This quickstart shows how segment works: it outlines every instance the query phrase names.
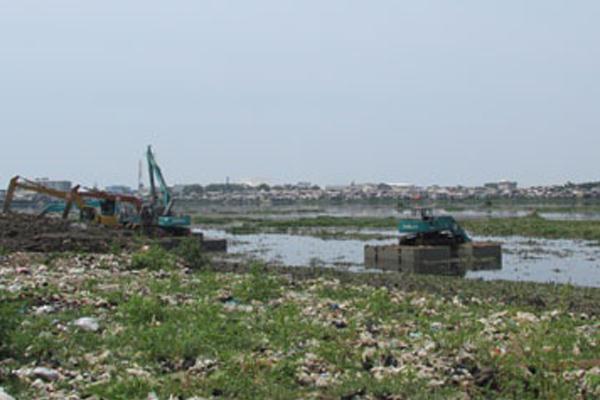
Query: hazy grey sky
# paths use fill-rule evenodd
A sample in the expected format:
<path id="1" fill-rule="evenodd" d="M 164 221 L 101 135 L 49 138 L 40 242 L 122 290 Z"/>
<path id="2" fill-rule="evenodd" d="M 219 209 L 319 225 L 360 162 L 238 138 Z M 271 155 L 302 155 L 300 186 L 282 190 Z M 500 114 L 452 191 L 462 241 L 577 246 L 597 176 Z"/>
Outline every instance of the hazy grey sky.
<path id="1" fill-rule="evenodd" d="M 600 180 L 600 3 L 596 1 L 515 0 L 407 1 L 300 0 L 238 1 L 121 1 L 0 0 L 0 184 L 15 174 L 71 179 L 85 184 L 136 183 L 137 165 L 146 145 L 152 142 L 170 183 L 201 183 L 257 177 L 267 178 L 274 182 L 308 180 L 321 184 L 375 181 L 452 184 L 475 184 L 507 177 L 528 184 Z"/>

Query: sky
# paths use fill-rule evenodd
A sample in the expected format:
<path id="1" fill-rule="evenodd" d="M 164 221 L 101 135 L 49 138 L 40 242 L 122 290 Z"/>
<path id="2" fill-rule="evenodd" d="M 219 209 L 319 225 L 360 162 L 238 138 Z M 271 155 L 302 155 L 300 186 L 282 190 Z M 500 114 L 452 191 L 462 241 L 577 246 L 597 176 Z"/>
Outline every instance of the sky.
<path id="1" fill-rule="evenodd" d="M 473 185 L 507 178 L 529 185 L 600 180 L 600 2 L 595 0 L 565 1 L 550 0 L 454 1 L 347 0 L 163 1 L 0 0 L 0 183 L 3 187 L 13 175 L 73 180 L 84 185 L 137 184 L 138 163 L 151 143 L 169 183 L 202 183 L 262 179 L 272 183 L 307 181 L 324 185 L 357 182 L 405 182 L 418 184 Z"/>

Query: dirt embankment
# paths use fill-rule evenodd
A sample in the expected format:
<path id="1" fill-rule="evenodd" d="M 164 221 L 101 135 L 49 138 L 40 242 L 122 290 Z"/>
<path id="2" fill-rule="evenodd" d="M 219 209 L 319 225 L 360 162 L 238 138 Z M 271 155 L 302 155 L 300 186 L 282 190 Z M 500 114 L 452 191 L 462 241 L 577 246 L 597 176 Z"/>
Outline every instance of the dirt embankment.
<path id="1" fill-rule="evenodd" d="M 0 214 L 0 248 L 11 251 L 51 252 L 64 251 L 81 251 L 103 253 L 117 248 L 122 249 L 134 246 L 133 232 L 122 229 L 105 227 L 48 217 L 38 217 L 33 215 L 19 214 Z"/>

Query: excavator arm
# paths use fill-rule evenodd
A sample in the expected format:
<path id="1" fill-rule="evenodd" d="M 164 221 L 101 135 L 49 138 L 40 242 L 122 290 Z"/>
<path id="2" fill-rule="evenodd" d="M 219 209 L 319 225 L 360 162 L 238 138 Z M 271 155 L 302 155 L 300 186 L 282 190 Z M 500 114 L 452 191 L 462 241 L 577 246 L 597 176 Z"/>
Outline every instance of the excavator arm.
<path id="1" fill-rule="evenodd" d="M 36 182 L 18 176 L 14 176 L 11 180 L 8 187 L 3 207 L 3 213 L 9 213 L 16 189 L 22 189 L 60 199 L 65 201 L 66 206 L 63 213 L 63 218 L 67 218 L 73 203 L 73 202 L 81 209 L 85 208 L 85 203 L 78 192 L 80 186 L 75 186 L 71 191 L 67 192 L 46 187 Z"/>
<path id="2" fill-rule="evenodd" d="M 174 203 L 174 199 L 171 193 L 164 177 L 162 171 L 157 162 L 150 146 L 147 147 L 147 157 L 150 186 L 150 203 L 146 206 L 141 214 L 145 225 L 153 225 L 175 234 L 190 234 L 191 217 L 188 215 L 175 215 L 172 211 Z"/>
<path id="3" fill-rule="evenodd" d="M 5 197 L 3 207 L 3 211 L 4 213 L 8 213 L 10 212 L 10 208 L 14 197 L 14 194 L 16 190 L 19 177 L 20 176 L 14 176 L 10 181 Z"/>
<path id="4" fill-rule="evenodd" d="M 164 209 L 163 215 L 169 215 L 173 205 L 173 199 L 165 179 L 152 151 L 151 146 L 148 146 L 147 153 L 147 157 L 151 190 L 151 204 L 154 206 L 159 197 L 157 194 L 156 185 L 156 181 L 158 181 L 161 197 L 161 204 Z"/>

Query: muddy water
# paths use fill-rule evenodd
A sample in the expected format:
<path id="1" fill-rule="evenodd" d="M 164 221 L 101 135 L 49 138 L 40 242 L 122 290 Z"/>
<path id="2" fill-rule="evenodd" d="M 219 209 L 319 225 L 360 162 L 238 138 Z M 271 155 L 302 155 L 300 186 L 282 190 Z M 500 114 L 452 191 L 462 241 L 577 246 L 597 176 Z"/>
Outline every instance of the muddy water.
<path id="1" fill-rule="evenodd" d="M 475 237 L 475 240 L 491 240 L 503 243 L 503 266 L 502 270 L 492 271 L 467 272 L 467 278 L 479 278 L 487 280 L 495 279 L 543 282 L 568 283 L 575 285 L 600 287 L 600 247 L 596 246 L 591 242 L 579 240 L 556 240 L 516 237 Z"/>
<path id="2" fill-rule="evenodd" d="M 228 253 L 255 258 L 267 262 L 280 264 L 288 266 L 298 266 L 317 265 L 327 267 L 341 267 L 359 271 L 364 270 L 363 253 L 365 244 L 374 244 L 389 243 L 390 241 L 371 240 L 371 241 L 330 239 L 326 240 L 315 237 L 303 235 L 275 234 L 258 234 L 232 235 L 219 230 L 202 230 L 207 237 L 223 237 L 228 239 Z"/>
<path id="3" fill-rule="evenodd" d="M 534 239 L 519 237 L 475 237 L 474 240 L 491 240 L 503 243 L 503 266 L 501 270 L 489 271 L 468 271 L 466 277 L 472 279 L 525 281 L 567 283 L 575 285 L 600 287 L 600 248 L 586 241 Z M 262 234 L 232 235 L 219 230 L 202 230 L 207 236 L 228 238 L 229 252 L 244 257 L 249 257 L 272 263 L 290 266 L 318 265 L 325 267 L 343 268 L 358 272 L 364 271 L 364 244 L 383 244 L 396 242 L 394 231 L 375 231 L 381 234 L 390 236 L 390 239 L 365 241 L 361 240 L 323 239 L 309 236 L 282 234 Z M 362 233 L 374 233 L 373 229 Z"/>

